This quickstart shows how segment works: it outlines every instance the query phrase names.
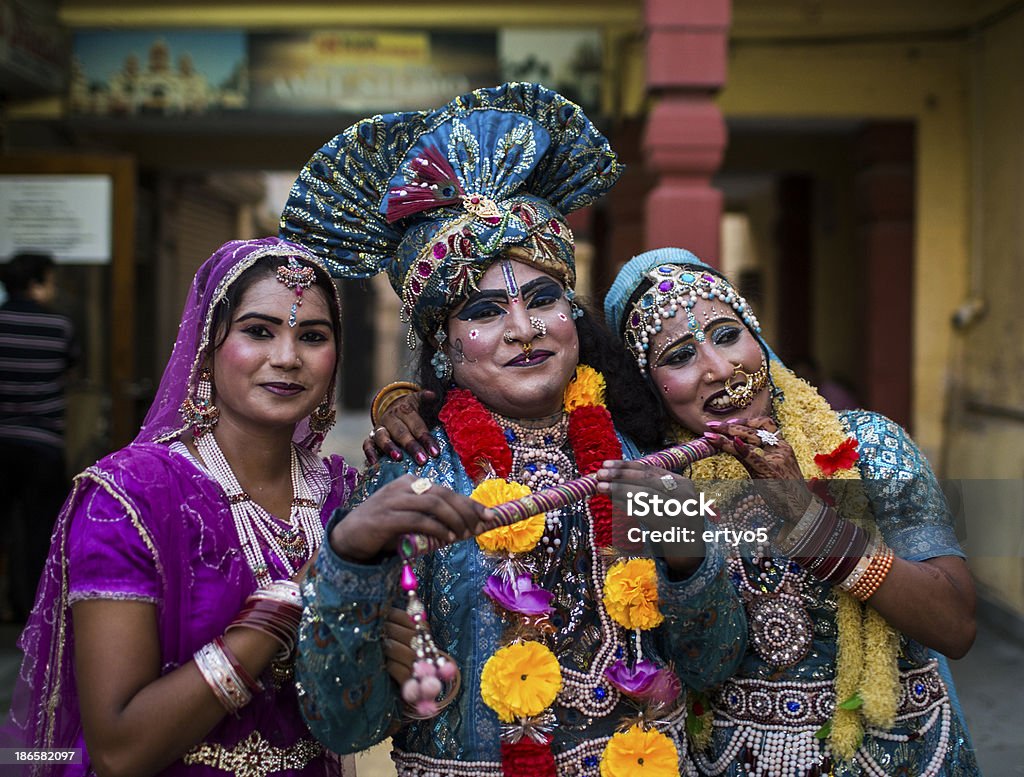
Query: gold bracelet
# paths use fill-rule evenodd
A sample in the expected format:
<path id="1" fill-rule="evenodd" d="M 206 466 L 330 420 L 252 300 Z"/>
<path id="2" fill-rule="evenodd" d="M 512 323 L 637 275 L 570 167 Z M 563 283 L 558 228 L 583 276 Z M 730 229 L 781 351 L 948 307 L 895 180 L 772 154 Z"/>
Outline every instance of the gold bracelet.
<path id="1" fill-rule="evenodd" d="M 418 392 L 422 390 L 421 386 L 413 382 L 407 381 L 395 381 L 384 386 L 377 392 L 372 401 L 370 413 L 372 425 L 376 427 L 379 423 L 379 417 L 398 399 L 408 394 Z"/>

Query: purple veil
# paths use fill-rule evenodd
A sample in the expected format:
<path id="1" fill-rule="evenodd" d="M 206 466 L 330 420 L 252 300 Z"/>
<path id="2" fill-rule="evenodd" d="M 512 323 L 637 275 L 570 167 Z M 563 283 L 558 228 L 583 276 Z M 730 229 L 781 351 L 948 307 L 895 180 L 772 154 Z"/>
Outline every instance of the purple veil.
<path id="1" fill-rule="evenodd" d="M 38 590 L 35 604 L 18 644 L 25 656 L 15 686 L 9 718 L 0 731 L 0 747 L 44 748 L 84 746 L 77 692 L 73 671 L 74 646 L 68 591 L 67 557 L 68 531 L 84 481 L 116 486 L 121 475 L 115 464 L 126 452 L 156 450 L 155 444 L 175 439 L 189 427 L 178 408 L 192 389 L 208 342 L 208 333 L 215 308 L 241 274 L 263 256 L 295 257 L 330 278 L 321 260 L 302 247 L 271 237 L 256 240 L 228 242 L 216 251 L 197 271 L 183 311 L 177 338 L 154 401 L 134 442 L 76 478 L 75 485 L 55 524 L 50 549 Z M 174 531 L 154 523 L 147 530 L 166 539 L 163 567 L 169 586 L 182 575 L 166 562 L 185 549 L 174 548 Z M 75 774 L 83 768 L 36 761 L 24 767 L 24 772 L 39 775 Z M 307 417 L 297 428 L 293 439 L 314 453 L 319 450 L 323 435 L 309 433 Z M 333 305 L 338 308 L 338 294 L 332 281 Z M 175 484 L 168 485 L 168 500 L 174 499 Z M 333 407 L 334 380 L 328 392 Z M 175 607 L 172 601 L 162 606 Z"/>
<path id="2" fill-rule="evenodd" d="M 317 268 L 326 278 L 330 276 L 322 260 L 303 247 L 274 237 L 253 240 L 231 241 L 223 245 L 197 270 L 183 311 L 176 341 L 153 402 L 134 442 L 163 442 L 176 438 L 189 427 L 179 412 L 182 402 L 194 388 L 201 361 L 208 344 L 208 333 L 216 305 L 222 300 L 235 280 L 258 260 L 267 256 L 284 257 L 293 256 Z M 308 432 L 308 419 L 296 428 L 295 441 L 316 452 L 322 442 L 322 436 L 311 436 Z M 331 303 L 339 310 L 339 299 L 336 289 Z M 333 408 L 334 386 L 333 379 L 328 392 Z M 335 342 L 339 352 L 340 364 L 340 342 Z"/>

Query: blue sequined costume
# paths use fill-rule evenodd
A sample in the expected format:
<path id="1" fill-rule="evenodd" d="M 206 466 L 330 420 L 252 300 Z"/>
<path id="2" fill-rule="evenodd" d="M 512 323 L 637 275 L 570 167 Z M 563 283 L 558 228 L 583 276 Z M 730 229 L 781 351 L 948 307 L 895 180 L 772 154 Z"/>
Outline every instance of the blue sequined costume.
<path id="1" fill-rule="evenodd" d="M 803 777 L 909 775 L 926 777 L 977 775 L 979 771 L 944 658 L 903 636 L 898 662 L 901 688 L 895 727 L 885 731 L 869 729 L 851 762 L 830 759 L 823 740 L 815 736 L 830 722 L 836 707 L 835 681 L 838 640 L 837 596 L 833 588 L 816 580 L 774 548 L 758 558 L 751 548 L 727 558 L 731 579 L 748 607 L 748 649 L 736 674 L 710 695 L 715 724 L 709 747 L 693 753 L 692 773 L 717 777 L 774 777 L 782 774 Z M 860 481 L 843 481 L 862 488 L 884 542 L 902 559 L 916 562 L 943 556 L 964 557 L 957 541 L 952 517 L 928 461 L 901 427 L 874 412 L 855 411 L 838 414 L 844 430 L 858 441 Z M 620 270 L 604 301 L 606 320 L 615 333 L 623 335 L 637 290 L 649 272 L 660 265 L 686 265 L 713 270 L 690 252 L 680 248 L 660 248 L 634 257 Z M 789 375 L 765 341 L 751 329 L 770 362 L 774 381 Z M 741 524 L 750 519 L 741 508 L 731 519 Z M 774 525 L 775 516 L 765 516 L 767 525 Z"/>
<path id="2" fill-rule="evenodd" d="M 344 562 L 325 544 L 304 591 L 307 604 L 301 629 L 298 674 L 302 703 L 312 731 L 332 750 L 352 753 L 382 740 L 401 717 L 398 689 L 385 672 L 382 638 L 383 621 L 397 586 L 398 564 L 394 558 L 370 567 Z M 500 721 L 480 696 L 480 675 L 485 661 L 505 643 L 503 623 L 481 589 L 497 562 L 483 554 L 472 540 L 441 549 L 420 562 L 417 575 L 435 639 L 461 665 L 462 687 L 453 704 L 431 721 L 404 721 L 394 738 L 399 775 L 454 774 L 481 777 L 501 775 Z M 567 681 L 553 708 L 557 718 L 552 749 L 560 775 L 596 775 L 605 743 L 625 717 L 637 713 L 602 676 L 605 665 L 619 657 L 634 657 L 633 637 L 608 618 L 600 601 L 601 575 L 592 575 L 597 557 L 589 529 L 589 511 L 582 504 L 561 510 L 561 544 L 546 564 L 541 554 L 539 584 L 554 593 L 556 632 L 548 638 L 566 677 L 573 671 L 580 673 L 574 687 Z M 688 581 L 668 582 L 664 568 L 659 568 L 659 592 L 665 624 L 643 634 L 643 655 L 672 658 L 683 685 L 705 689 L 731 675 L 745 649 L 745 616 L 726 575 L 722 556 L 713 551 Z M 388 462 L 371 472 L 356 501 L 409 470 L 467 494 L 473 487 L 442 429 L 435 431 L 442 455 L 421 468 Z M 682 768 L 686 768 L 685 743 L 675 736 Z"/>
<path id="3" fill-rule="evenodd" d="M 777 774 L 783 763 L 794 763 L 802 747 L 810 757 L 821 749 L 813 734 L 830 719 L 836 702 L 834 688 L 837 635 L 835 589 L 803 573 L 799 577 L 800 595 L 812 624 L 812 642 L 807 656 L 793 666 L 780 668 L 760 656 L 753 641 L 738 670 L 713 696 L 715 723 L 711 747 L 694 755 L 700 775 L 744 777 L 750 773 Z M 853 761 L 835 763 L 833 774 L 851 777 L 865 775 L 963 776 L 980 774 L 943 659 L 920 644 L 904 637 L 899 661 L 901 692 L 896 726 L 886 732 L 869 729 Z M 962 556 L 950 514 L 936 480 L 924 456 L 902 428 L 876 412 L 854 411 L 840 414 L 844 426 L 859 444 L 861 480 L 884 541 L 902 558 L 916 562 L 940 556 Z M 733 582 L 740 591 L 761 571 L 745 557 L 742 571 L 730 560 Z M 773 591 L 788 561 L 775 559 L 775 566 L 762 584 Z M 798 774 L 825 774 L 809 769 Z M 774 748 L 769 737 L 780 737 Z"/>

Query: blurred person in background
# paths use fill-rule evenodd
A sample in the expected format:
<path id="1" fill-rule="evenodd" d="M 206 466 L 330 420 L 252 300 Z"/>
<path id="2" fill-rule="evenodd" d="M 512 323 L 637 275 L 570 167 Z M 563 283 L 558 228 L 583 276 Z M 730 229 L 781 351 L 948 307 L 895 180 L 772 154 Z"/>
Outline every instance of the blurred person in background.
<path id="1" fill-rule="evenodd" d="M 46 555 L 53 524 L 69 488 L 65 459 L 65 375 L 78 359 L 79 351 L 70 319 L 51 310 L 57 292 L 54 257 L 41 253 L 22 253 L 13 257 L 0 272 L 9 299 L 0 307 L 0 469 L 4 474 L 4 487 L 0 503 L 0 530 L 7 551 L 9 602 L 0 601 L 4 619 L 23 621 L 29 612 Z"/>

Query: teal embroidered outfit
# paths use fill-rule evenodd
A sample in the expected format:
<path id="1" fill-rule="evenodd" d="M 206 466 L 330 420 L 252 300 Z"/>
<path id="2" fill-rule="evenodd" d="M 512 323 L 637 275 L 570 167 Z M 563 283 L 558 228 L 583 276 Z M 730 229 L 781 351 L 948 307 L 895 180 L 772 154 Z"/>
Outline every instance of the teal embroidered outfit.
<path id="1" fill-rule="evenodd" d="M 393 723 L 401 719 L 400 699 L 384 668 L 382 625 L 399 575 L 397 558 L 372 567 L 345 563 L 325 545 L 304 592 L 309 602 L 301 628 L 298 672 L 301 703 L 313 733 L 335 752 L 355 752 L 383 739 Z M 436 552 L 420 562 L 416 575 L 430 586 L 421 592 L 438 646 L 451 654 L 462 667 L 462 690 L 455 702 L 432 721 L 406 721 L 394 737 L 399 774 L 501 775 L 501 723 L 478 693 L 483 664 L 501 642 L 505 624 L 481 591 L 495 564 L 472 542 L 463 542 Z M 585 677 L 555 705 L 554 752 L 559 775 L 596 775 L 602 749 L 622 718 L 636 712 L 604 677 L 604 669 L 616 660 L 635 657 L 633 641 L 620 626 L 600 617 L 600 594 L 592 573 L 598 556 L 588 533 L 589 516 L 583 504 L 560 511 L 562 541 L 557 552 L 538 560 L 547 565 L 538 583 L 555 593 L 552 648 L 563 666 Z M 712 553 L 690 579 L 676 584 L 659 575 L 660 608 L 666 617 L 666 624 L 644 635 L 644 654 L 675 658 L 675 669 L 685 686 L 701 688 L 716 684 L 730 675 L 744 646 L 745 626 L 741 608 L 727 577 L 722 556 Z M 422 468 L 412 469 L 411 462 L 387 462 L 371 472 L 354 497 L 356 502 L 408 470 L 466 494 L 474 487 L 442 430 L 435 431 L 442 453 Z M 687 752 L 679 721 L 674 729 L 681 756 Z"/>
<path id="2" fill-rule="evenodd" d="M 730 577 L 746 607 L 749 626 L 748 648 L 736 674 L 709 695 L 711 729 L 693 749 L 693 773 L 709 777 L 758 777 L 782 774 L 804 777 L 908 775 L 960 777 L 980 774 L 944 657 L 893 630 L 863 597 L 855 601 L 842 574 L 824 582 L 810 572 L 829 565 L 863 574 L 870 566 L 855 565 L 861 553 L 844 554 L 836 536 L 855 542 L 850 516 L 876 531 L 882 546 L 904 560 L 921 561 L 944 556 L 965 557 L 956 539 L 952 517 L 929 463 L 904 430 L 887 418 L 869 411 L 833 412 L 815 390 L 786 369 L 759 336 L 755 317 L 730 284 L 687 250 L 665 248 L 636 256 L 621 271 L 604 302 L 608 323 L 624 338 L 644 370 L 654 330 L 646 311 L 662 310 L 663 300 L 677 301 L 680 315 L 690 315 L 690 331 L 700 331 L 687 305 L 691 288 L 733 309 L 757 340 L 770 361 L 767 371 L 773 392 L 772 413 L 779 429 L 761 437 L 767 447 L 785 438 L 806 478 L 828 476 L 836 470 L 852 470 L 849 479 L 822 481 L 845 520 L 835 521 L 829 552 L 797 553 L 777 544 L 749 546 L 729 552 Z M 741 494 L 723 502 L 723 522 L 738 529 L 760 526 L 776 530 L 779 520 L 765 502 Z M 693 476 L 709 485 L 750 482 L 748 474 L 736 458 L 724 453 L 694 464 Z M 868 718 L 866 697 L 885 688 L 893 694 L 894 723 L 885 726 Z M 840 757 L 832 747 L 839 719 L 847 730 L 848 754 Z M 841 677 L 849 655 L 878 674 L 862 669 Z M 856 451 L 843 463 L 830 460 L 841 450 Z M 673 437 L 687 438 L 691 433 L 676 427 Z"/>
<path id="3" fill-rule="evenodd" d="M 586 359 L 604 357 L 608 333 L 584 339 L 578 334 L 590 324 L 574 300 L 574 241 L 565 214 L 598 199 L 618 179 L 622 169 L 606 140 L 575 104 L 536 84 L 508 84 L 462 96 L 436 111 L 375 116 L 358 123 L 319 150 L 300 174 L 282 216 L 282 234 L 316 252 L 339 276 L 361 276 L 383 269 L 402 302 L 401 315 L 431 361 L 421 366 L 444 402 L 436 431 L 441 457 L 417 468 L 408 460 L 373 468 L 352 506 L 408 471 L 418 476 L 413 491 L 442 484 L 466 496 L 484 489 L 544 488 L 596 470 L 603 459 L 632 457 L 633 445 L 617 434 L 603 399 L 604 380 Z M 436 698 L 414 700 L 418 688 L 435 687 L 430 666 L 399 689 L 386 674 L 380 634 L 400 575 L 397 558 L 360 566 L 347 562 L 325 547 L 306 585 L 297 669 L 302 705 L 312 731 L 333 750 L 350 753 L 382 740 L 394 725 L 395 759 L 400 775 L 455 774 L 477 777 L 605 774 L 613 733 L 639 713 L 607 671 L 649 668 L 668 685 L 662 719 L 645 718 L 633 737 L 649 738 L 673 775 L 687 763 L 680 683 L 703 688 L 730 675 L 743 651 L 747 623 L 720 556 L 711 552 L 688 580 L 671 583 L 666 566 L 647 561 L 658 602 L 646 604 L 661 624 L 623 628 L 605 605 L 611 531 L 611 503 L 601 495 L 539 517 L 532 545 L 497 551 L 470 540 L 437 550 L 400 570 L 420 648 L 428 636 L 461 667 L 461 687 L 438 712 Z M 506 414 L 521 408 L 521 384 L 540 374 L 532 390 L 546 409 L 539 425 L 500 416 L 466 388 L 482 381 L 460 343 L 447 340 L 452 326 L 484 344 L 478 354 L 509 387 Z M 452 312 L 467 297 L 494 309 L 464 325 Z M 513 671 L 514 655 L 538 656 L 542 663 Z M 491 266 L 501 268 L 499 286 L 478 287 Z M 587 401 L 561 402 L 574 382 Z M 455 361 L 464 382 L 454 387 Z M 538 609 L 520 609 L 531 596 Z M 424 612 L 429 632 L 416 620 Z"/>

